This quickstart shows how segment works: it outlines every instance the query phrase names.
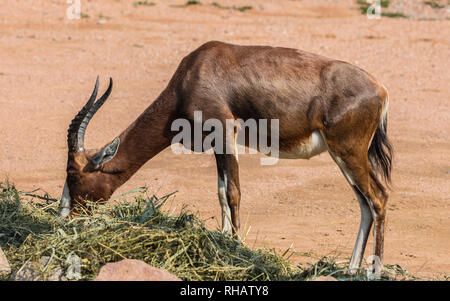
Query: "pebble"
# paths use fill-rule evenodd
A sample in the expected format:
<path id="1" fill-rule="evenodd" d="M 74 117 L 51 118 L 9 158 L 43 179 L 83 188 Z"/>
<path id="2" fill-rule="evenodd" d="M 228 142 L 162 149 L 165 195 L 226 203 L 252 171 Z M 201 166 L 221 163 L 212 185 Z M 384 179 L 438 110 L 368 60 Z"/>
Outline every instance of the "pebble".
<path id="1" fill-rule="evenodd" d="M 6 256 L 0 246 L 0 276 L 9 275 L 11 272 L 11 268 L 8 261 Z"/>
<path id="2" fill-rule="evenodd" d="M 40 262 L 28 262 L 17 271 L 11 275 L 10 280 L 19 281 L 40 281 L 44 280 L 43 275 L 41 271 L 47 267 L 47 265 L 52 263 L 49 256 L 44 256 L 40 258 Z M 63 268 L 59 267 L 53 267 L 49 272 L 48 270 L 47 277 L 44 279 L 48 281 L 67 281 L 67 277 L 65 275 Z"/>

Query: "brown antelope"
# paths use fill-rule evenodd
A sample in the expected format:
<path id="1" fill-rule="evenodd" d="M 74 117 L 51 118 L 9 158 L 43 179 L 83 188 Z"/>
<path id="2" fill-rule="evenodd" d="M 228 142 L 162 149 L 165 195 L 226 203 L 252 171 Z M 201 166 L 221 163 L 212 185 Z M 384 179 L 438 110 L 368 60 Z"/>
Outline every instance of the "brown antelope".
<path id="1" fill-rule="evenodd" d="M 374 222 L 374 253 L 382 261 L 384 240 L 384 225 L 388 195 L 386 185 L 390 181 L 392 152 L 386 133 L 388 98 L 387 90 L 372 76 L 363 70 L 351 64 L 294 49 L 257 46 L 241 46 L 212 41 L 201 46 L 183 59 L 166 88 L 158 97 L 135 121 L 110 143 L 97 150 L 84 150 L 84 135 L 89 121 L 106 100 L 112 90 L 112 79 L 105 94 L 95 102 L 98 89 L 98 78 L 90 99 L 73 120 L 68 131 L 68 153 L 67 176 L 60 205 L 61 218 L 69 215 L 75 204 L 82 205 L 85 200 L 95 201 L 108 200 L 114 191 L 131 177 L 146 162 L 171 144 L 175 133 L 171 131 L 171 123 L 179 117 L 193 122 L 193 111 L 201 111 L 203 120 L 214 118 L 224 122 L 228 119 L 279 120 L 279 158 L 309 158 L 322 152 L 328 151 L 355 193 L 360 205 L 361 219 L 358 233 L 350 264 L 351 271 L 360 266 L 371 227 Z M 219 197 L 222 210 L 222 226 L 224 231 L 236 233 L 240 226 L 239 216 L 240 194 L 239 175 L 237 154 L 216 154 Z M 228 146 L 237 149 L 227 140 Z"/>

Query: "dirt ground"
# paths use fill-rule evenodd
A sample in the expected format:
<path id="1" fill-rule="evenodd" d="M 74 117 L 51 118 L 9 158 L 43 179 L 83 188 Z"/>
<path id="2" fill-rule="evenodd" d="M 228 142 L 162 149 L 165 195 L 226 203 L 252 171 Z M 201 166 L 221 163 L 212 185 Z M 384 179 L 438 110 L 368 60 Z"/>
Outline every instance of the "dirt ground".
<path id="1" fill-rule="evenodd" d="M 130 124 L 162 91 L 182 58 L 203 43 L 210 40 L 218 40 L 241 44 L 253 44 L 292 47 L 347 61 L 360 66 L 377 77 L 390 90 L 389 135 L 395 148 L 394 185 L 388 208 L 385 249 L 385 263 L 401 265 L 421 277 L 436 277 L 450 273 L 450 147 L 449 92 L 450 22 L 447 17 L 440 20 L 424 20 L 384 17 L 380 20 L 370 20 L 359 11 L 354 1 L 311 0 L 297 1 L 217 1 L 224 6 L 252 5 L 252 9 L 244 11 L 214 7 L 204 0 L 202 5 L 175 7 L 185 1 L 154 1 L 155 5 L 134 5 L 132 1 L 81 1 L 82 18 L 70 20 L 66 15 L 67 1 L 12 1 L 0 0 L 0 150 L 0 180 L 8 176 L 20 189 L 29 190 L 39 187 L 54 196 L 59 196 L 64 183 L 67 151 L 66 136 L 69 123 L 89 97 L 97 75 L 101 76 L 101 90 L 105 89 L 110 75 L 115 83 L 111 97 L 91 122 L 86 135 L 86 147 L 98 147 L 111 140 Z M 359 224 L 359 208 L 353 193 L 329 155 L 325 153 L 309 160 L 281 160 L 276 166 L 260 166 L 259 155 L 240 155 L 240 170 L 242 195 L 241 220 L 247 243 L 251 246 L 273 248 L 282 253 L 291 246 L 292 263 L 313 261 L 322 255 L 339 254 L 344 258 L 350 256 Z M 115 195 L 146 184 L 153 192 L 160 195 L 178 190 L 177 198 L 168 206 L 175 211 L 187 205 L 214 229 L 220 219 L 215 161 L 211 155 L 174 155 L 169 148 L 147 163 L 133 178 L 117 191 Z M 373 247 L 369 238 L 368 251 Z"/>

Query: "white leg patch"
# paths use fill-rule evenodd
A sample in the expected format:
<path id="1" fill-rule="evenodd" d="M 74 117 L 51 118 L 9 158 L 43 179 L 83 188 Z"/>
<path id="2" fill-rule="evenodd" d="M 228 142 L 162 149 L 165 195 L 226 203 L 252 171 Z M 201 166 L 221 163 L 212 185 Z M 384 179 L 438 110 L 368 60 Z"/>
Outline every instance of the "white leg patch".
<path id="1" fill-rule="evenodd" d="M 231 212 L 230 208 L 228 204 L 227 195 L 226 193 L 227 189 L 227 177 L 225 173 L 224 175 L 224 179 L 222 180 L 219 174 L 218 179 L 218 195 L 222 211 L 222 232 L 230 234 L 232 234 Z"/>
<path id="2" fill-rule="evenodd" d="M 361 198 L 361 196 L 357 194 L 357 197 L 360 204 L 361 210 L 361 221 L 358 233 L 349 267 L 350 273 L 356 272 L 362 260 L 364 254 L 363 253 L 364 245 L 367 241 L 373 220 L 371 211 L 369 206 L 366 200 Z"/>
<path id="3" fill-rule="evenodd" d="M 371 202 L 368 200 L 364 199 L 355 191 L 357 197 L 360 205 L 361 211 L 361 221 L 357 237 L 353 251 L 352 256 L 349 267 L 349 272 L 352 274 L 356 272 L 359 267 L 361 261 L 363 256 L 363 250 L 368 237 L 373 220 L 373 210 Z M 348 169 L 344 161 L 338 156 L 333 153 L 329 148 L 327 143 L 328 150 L 332 158 L 338 166 L 342 172 L 348 182 L 352 186 L 357 187 L 354 181 L 352 174 Z M 322 138 L 326 141 L 323 133 L 321 132 Z"/>
<path id="4" fill-rule="evenodd" d="M 339 157 L 334 154 L 330 149 L 327 143 L 323 133 L 320 130 L 320 134 L 325 144 L 328 151 L 332 158 L 338 166 L 344 175 L 348 182 L 351 186 L 354 186 L 354 181 L 352 177 L 351 173 L 347 168 L 344 161 Z"/>
<path id="5" fill-rule="evenodd" d="M 353 186 L 355 185 L 351 173 L 347 168 L 344 161 L 338 156 L 336 156 L 330 149 L 329 152 L 331 156 L 340 169 L 350 185 Z"/>
<path id="6" fill-rule="evenodd" d="M 59 214 L 60 218 L 64 218 L 68 216 L 70 214 L 71 200 L 71 199 L 68 186 L 66 181 L 64 185 L 64 186 L 60 202 L 59 210 Z"/>
<path id="7" fill-rule="evenodd" d="M 234 156 L 236 160 L 237 163 L 239 161 L 238 156 L 238 152 L 239 154 L 237 139 L 238 131 L 235 131 L 234 138 Z"/>
<path id="8" fill-rule="evenodd" d="M 340 158 L 341 157 L 336 156 L 335 159 L 336 162 L 342 171 L 343 173 L 350 185 L 354 185 L 354 183 L 353 179 L 351 175 L 351 173 L 347 168 L 345 164 Z"/>

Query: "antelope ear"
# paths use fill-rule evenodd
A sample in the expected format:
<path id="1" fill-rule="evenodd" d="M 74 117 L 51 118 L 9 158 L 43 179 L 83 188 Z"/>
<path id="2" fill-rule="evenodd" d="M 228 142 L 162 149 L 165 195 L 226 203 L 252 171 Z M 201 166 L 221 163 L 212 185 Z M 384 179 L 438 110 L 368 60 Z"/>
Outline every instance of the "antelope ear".
<path id="1" fill-rule="evenodd" d="M 117 136 L 112 142 L 105 147 L 92 158 L 91 162 L 96 169 L 100 168 L 100 166 L 114 158 L 116 154 L 119 147 L 120 141 L 120 140 Z"/>

